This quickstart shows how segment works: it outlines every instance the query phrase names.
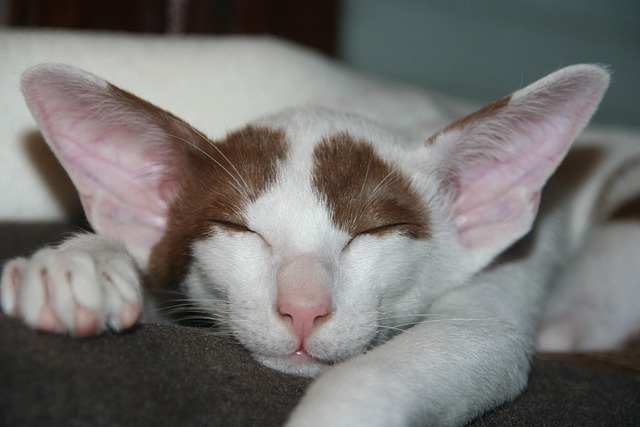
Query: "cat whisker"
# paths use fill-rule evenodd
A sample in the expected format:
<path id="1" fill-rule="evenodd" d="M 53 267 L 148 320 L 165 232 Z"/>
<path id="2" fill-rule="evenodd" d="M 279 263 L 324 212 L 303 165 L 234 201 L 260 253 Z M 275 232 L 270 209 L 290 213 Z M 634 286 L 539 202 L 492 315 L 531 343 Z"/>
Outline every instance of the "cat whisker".
<path id="1" fill-rule="evenodd" d="M 372 153 L 369 158 L 368 166 L 367 167 L 360 192 L 359 196 L 361 199 L 365 191 L 366 186 L 369 176 L 369 174 L 373 159 L 373 153 Z"/>
<path id="2" fill-rule="evenodd" d="M 185 298 L 176 298 L 172 300 L 165 300 L 161 306 L 157 307 L 154 311 L 164 315 L 168 315 L 186 321 L 196 321 L 222 323 L 227 322 L 227 315 L 229 311 L 228 305 L 225 301 L 210 299 L 212 300 Z"/>
<path id="3" fill-rule="evenodd" d="M 191 131 L 202 138 L 206 142 L 220 154 L 234 171 L 237 177 L 241 180 L 243 185 L 244 185 L 245 191 L 249 191 L 250 187 L 242 175 L 235 166 L 223 152 L 218 148 L 214 142 L 213 142 L 197 129 L 188 124 L 187 125 Z M 248 194 L 244 192 L 243 196 L 248 196 Z M 173 120 L 178 120 L 177 118 Z"/>
<path id="4" fill-rule="evenodd" d="M 394 167 L 376 186 L 370 194 L 369 196 L 369 200 L 374 200 L 377 195 L 378 191 L 386 184 L 389 179 L 393 180 L 396 176 L 396 172 L 398 171 L 398 167 Z"/>
<path id="5" fill-rule="evenodd" d="M 212 161 L 218 166 L 234 181 L 231 185 L 238 193 L 244 197 L 248 196 L 247 195 L 248 186 L 246 182 L 239 173 L 235 167 L 214 143 L 205 138 L 206 142 L 217 151 L 218 151 L 236 173 L 234 176 L 223 164 L 201 148 L 196 144 L 186 139 L 176 135 L 167 133 L 163 135 L 176 139 L 189 145 Z"/>
<path id="6" fill-rule="evenodd" d="M 375 328 L 378 330 L 384 330 L 391 331 L 397 333 L 407 333 L 414 334 L 411 331 L 406 329 L 405 325 L 391 326 L 381 325 L 379 325 Z"/>

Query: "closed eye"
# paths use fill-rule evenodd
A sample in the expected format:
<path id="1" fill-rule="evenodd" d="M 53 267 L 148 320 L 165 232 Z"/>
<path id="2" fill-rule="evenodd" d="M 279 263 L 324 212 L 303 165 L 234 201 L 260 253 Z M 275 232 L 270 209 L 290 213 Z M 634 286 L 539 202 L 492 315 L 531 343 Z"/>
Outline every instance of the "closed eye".
<path id="1" fill-rule="evenodd" d="M 236 223 L 230 221 L 218 219 L 211 220 L 211 222 L 220 227 L 228 231 L 237 232 L 245 232 L 254 233 L 254 231 L 250 229 L 245 225 Z"/>
<path id="2" fill-rule="evenodd" d="M 214 225 L 230 234 L 235 233 L 239 235 L 241 233 L 248 237 L 249 236 L 255 236 L 259 237 L 269 251 L 271 251 L 271 245 L 259 232 L 255 231 L 243 224 L 238 223 L 231 221 L 219 219 L 212 219 L 208 221 L 214 224 Z"/>
<path id="3" fill-rule="evenodd" d="M 389 233 L 397 232 L 398 233 L 403 234 L 409 237 L 414 237 L 415 233 L 416 225 L 409 223 L 393 223 L 371 228 L 358 233 L 350 239 L 344 247 L 343 250 L 347 249 L 351 244 L 354 240 L 361 236 L 369 235 L 378 236 L 383 236 Z"/>
<path id="4" fill-rule="evenodd" d="M 372 228 L 358 233 L 358 235 L 376 235 L 380 236 L 392 232 L 410 233 L 414 226 L 413 224 L 407 223 L 394 223 Z"/>

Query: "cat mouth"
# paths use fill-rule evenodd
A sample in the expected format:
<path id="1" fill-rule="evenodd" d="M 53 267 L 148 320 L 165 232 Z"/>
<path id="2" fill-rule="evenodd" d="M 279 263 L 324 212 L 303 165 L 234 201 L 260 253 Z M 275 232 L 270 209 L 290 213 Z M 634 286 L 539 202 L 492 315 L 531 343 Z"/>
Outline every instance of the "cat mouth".
<path id="1" fill-rule="evenodd" d="M 319 363 L 330 364 L 327 362 L 325 362 L 310 355 L 305 349 L 300 349 L 288 356 L 287 356 L 290 360 L 295 361 L 299 363 Z"/>
<path id="2" fill-rule="evenodd" d="M 314 357 L 304 350 L 300 349 L 291 354 L 279 356 L 256 356 L 259 362 L 266 366 L 276 370 L 291 374 L 308 377 L 315 377 L 332 366 L 335 362 L 319 359 Z"/>

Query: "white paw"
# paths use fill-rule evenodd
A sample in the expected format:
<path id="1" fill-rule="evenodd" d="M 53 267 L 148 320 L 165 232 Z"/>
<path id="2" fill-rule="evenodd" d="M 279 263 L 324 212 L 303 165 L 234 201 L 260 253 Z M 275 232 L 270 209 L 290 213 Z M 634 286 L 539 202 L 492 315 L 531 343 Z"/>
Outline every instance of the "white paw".
<path id="1" fill-rule="evenodd" d="M 29 259 L 17 258 L 10 261 L 5 265 L 0 286 L 0 300 L 4 313 L 23 320 L 27 325 L 42 331 L 66 333 L 79 337 L 95 335 L 109 327 L 115 330 L 122 330 L 133 326 L 138 320 L 142 311 L 142 297 L 137 270 L 131 257 L 125 251 L 108 251 L 104 253 L 97 253 L 75 248 L 62 248 L 56 249 L 46 248 L 39 251 Z"/>

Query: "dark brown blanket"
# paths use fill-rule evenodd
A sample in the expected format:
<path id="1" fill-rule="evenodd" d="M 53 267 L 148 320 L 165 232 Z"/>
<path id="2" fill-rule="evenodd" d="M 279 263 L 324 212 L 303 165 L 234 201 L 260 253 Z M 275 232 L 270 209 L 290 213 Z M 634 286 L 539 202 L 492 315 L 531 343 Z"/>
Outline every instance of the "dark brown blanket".
<path id="1" fill-rule="evenodd" d="M 122 334 L 107 333 L 95 338 L 78 340 L 30 331 L 15 321 L 0 316 L 0 425 L 23 426 L 274 426 L 282 424 L 309 384 L 308 380 L 279 373 L 257 364 L 243 348 L 228 338 L 220 338 L 207 329 L 146 324 Z M 591 426 L 640 426 L 640 349 L 636 347 L 619 353 L 563 356 L 542 355 L 535 358 L 530 384 L 526 392 L 515 401 L 487 414 L 471 425 L 480 426 Z M 60 224 L 38 225 L 0 224 L 0 255 L 2 259 L 26 253 L 44 242 L 55 241 L 74 228 Z"/>

